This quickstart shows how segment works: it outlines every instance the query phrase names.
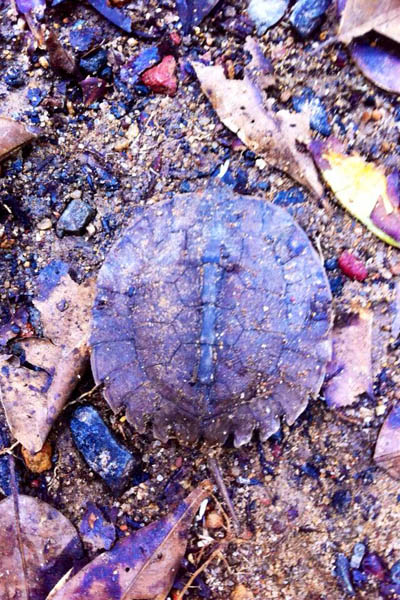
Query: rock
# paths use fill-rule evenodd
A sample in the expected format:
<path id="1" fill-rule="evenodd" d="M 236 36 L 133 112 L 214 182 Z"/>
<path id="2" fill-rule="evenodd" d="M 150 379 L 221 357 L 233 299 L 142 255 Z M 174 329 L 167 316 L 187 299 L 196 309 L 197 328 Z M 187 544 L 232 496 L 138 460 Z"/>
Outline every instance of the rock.
<path id="1" fill-rule="evenodd" d="M 9 465 L 11 458 L 9 454 L 0 455 L 0 493 L 1 493 L 7 496 L 12 494 L 10 480 L 11 476 L 10 471 L 10 465 Z M 2 450 L 10 445 L 10 441 L 6 426 L 0 423 L 0 450 Z"/>
<path id="2" fill-rule="evenodd" d="M 157 46 L 153 46 L 146 48 L 129 60 L 128 62 L 121 66 L 120 73 L 121 81 L 131 86 L 135 85 L 139 82 L 140 76 L 143 72 L 151 68 L 155 65 L 160 62 L 161 58 L 160 52 Z"/>
<path id="3" fill-rule="evenodd" d="M 347 251 L 343 251 L 338 261 L 339 266 L 342 272 L 348 277 L 352 279 L 356 280 L 360 282 L 364 281 L 368 276 L 368 272 L 363 262 L 359 259 L 355 257 L 352 253 Z"/>
<path id="4" fill-rule="evenodd" d="M 347 557 L 343 554 L 339 553 L 336 558 L 336 574 L 340 580 L 346 592 L 351 596 L 355 596 L 355 591 L 351 582 L 349 564 Z"/>
<path id="5" fill-rule="evenodd" d="M 283 16 L 288 6 L 289 2 L 288 0 L 250 0 L 248 8 L 248 14 L 255 24 L 257 28 L 257 34 L 260 36 L 264 34 L 267 30 L 269 28 L 276 24 Z"/>
<path id="6" fill-rule="evenodd" d="M 57 223 L 57 234 L 61 237 L 65 234 L 79 234 L 94 216 L 95 212 L 93 208 L 90 205 L 83 201 L 77 200 L 72 200 L 62 214 Z"/>
<path id="7" fill-rule="evenodd" d="M 107 520 L 101 510 L 96 505 L 91 502 L 88 502 L 85 512 L 79 527 L 79 532 L 82 540 L 88 545 L 89 545 L 92 551 L 104 550 L 109 550 L 112 546 L 116 538 L 116 530 L 114 525 Z"/>
<path id="8" fill-rule="evenodd" d="M 366 546 L 362 543 L 357 543 L 354 547 L 353 552 L 350 563 L 351 568 L 354 569 L 359 569 L 365 553 L 366 551 Z"/>
<path id="9" fill-rule="evenodd" d="M 37 224 L 37 228 L 42 231 L 51 229 L 52 227 L 52 222 L 50 218 L 44 218 Z"/>
<path id="10" fill-rule="evenodd" d="M 289 20 L 299 35 L 303 37 L 307 37 L 316 30 L 321 23 L 325 13 L 331 3 L 331 0 L 298 0 L 293 7 Z"/>
<path id="11" fill-rule="evenodd" d="M 35 454 L 31 454 L 26 448 L 22 447 L 21 451 L 25 464 L 29 470 L 35 473 L 41 473 L 50 469 L 51 469 L 52 465 L 51 459 L 52 455 L 52 448 L 50 443 L 46 442 L 41 450 Z"/>
<path id="12" fill-rule="evenodd" d="M 103 68 L 107 66 L 107 50 L 100 48 L 86 56 L 81 58 L 79 62 L 79 67 L 86 73 L 93 76 L 98 74 Z"/>
<path id="13" fill-rule="evenodd" d="M 351 503 L 352 498 L 351 491 L 344 489 L 339 489 L 333 494 L 332 501 L 332 505 L 335 510 L 339 513 L 343 514 L 349 507 Z"/>
<path id="14" fill-rule="evenodd" d="M 367 554 L 364 558 L 362 562 L 362 567 L 365 573 L 372 576 L 381 581 L 384 581 L 386 576 L 386 566 L 384 562 L 377 553 L 373 552 Z"/>
<path id="15" fill-rule="evenodd" d="M 307 111 L 310 116 L 310 128 L 325 136 L 329 136 L 331 134 L 332 130 L 331 126 L 329 122 L 327 112 L 323 103 L 319 97 L 309 88 L 305 88 L 301 96 L 295 97 L 292 99 L 294 109 L 298 112 Z"/>
<path id="16" fill-rule="evenodd" d="M 288 206 L 294 204 L 302 203 L 306 200 L 303 191 L 298 187 L 294 186 L 287 190 L 283 190 L 275 194 L 273 202 L 281 206 Z"/>
<path id="17" fill-rule="evenodd" d="M 231 596 L 231 600 L 253 600 L 254 598 L 252 591 L 247 588 L 242 584 L 238 584 L 234 589 Z"/>
<path id="18" fill-rule="evenodd" d="M 176 67 L 176 61 L 172 54 L 164 57 L 161 63 L 145 71 L 141 76 L 142 82 L 154 92 L 164 94 L 171 96 L 174 96 L 177 90 L 177 80 L 175 75 Z"/>
<path id="19" fill-rule="evenodd" d="M 133 455 L 113 437 L 103 420 L 94 408 L 90 406 L 81 406 L 74 411 L 70 426 L 74 441 L 76 445 L 88 464 L 108 485 L 114 494 L 119 494 L 129 483 L 136 465 L 136 461 Z"/>
<path id="20" fill-rule="evenodd" d="M 396 584 L 400 584 L 400 560 L 399 560 L 395 563 L 394 563 L 390 570 L 390 573 L 391 581 Z"/>
<path id="21" fill-rule="evenodd" d="M 217 529 L 223 527 L 224 523 L 224 521 L 221 515 L 216 511 L 211 511 L 207 516 L 205 522 L 205 524 L 208 529 Z"/>

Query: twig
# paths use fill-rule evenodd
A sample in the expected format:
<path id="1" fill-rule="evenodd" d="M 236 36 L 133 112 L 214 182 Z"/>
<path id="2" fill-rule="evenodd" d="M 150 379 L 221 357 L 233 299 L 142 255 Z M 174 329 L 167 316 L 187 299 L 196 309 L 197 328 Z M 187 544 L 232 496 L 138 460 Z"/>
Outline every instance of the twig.
<path id="1" fill-rule="evenodd" d="M 207 560 L 193 573 L 184 587 L 178 594 L 175 600 L 182 600 L 184 595 L 188 590 L 197 576 L 202 573 L 218 554 L 221 554 L 221 548 L 217 546 L 217 549 L 213 551 Z"/>
<path id="2" fill-rule="evenodd" d="M 10 446 L 1 450 L 0 453 L 0 455 L 8 454 L 12 455 L 12 451 L 21 443 L 18 441 L 16 441 Z"/>
<path id="3" fill-rule="evenodd" d="M 223 497 L 228 509 L 228 511 L 232 519 L 235 531 L 237 536 L 241 535 L 240 534 L 241 527 L 233 505 L 227 489 L 222 477 L 222 475 L 218 463 L 216 459 L 212 457 L 208 461 L 208 465 L 215 479 L 215 481 Z"/>

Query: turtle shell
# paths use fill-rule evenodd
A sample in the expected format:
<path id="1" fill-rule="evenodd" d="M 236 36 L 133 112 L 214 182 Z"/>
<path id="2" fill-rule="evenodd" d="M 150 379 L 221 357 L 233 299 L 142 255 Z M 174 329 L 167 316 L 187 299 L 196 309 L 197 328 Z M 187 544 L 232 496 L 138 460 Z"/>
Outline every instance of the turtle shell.
<path id="1" fill-rule="evenodd" d="M 263 441 L 279 429 L 282 414 L 290 425 L 306 407 L 309 397 L 320 390 L 331 351 L 331 294 L 323 266 L 305 233 L 284 209 L 253 197 L 242 197 L 221 186 L 197 193 L 177 195 L 171 199 L 140 210 L 108 254 L 98 276 L 98 290 L 93 311 L 91 364 L 96 383 L 104 383 L 104 396 L 115 413 L 125 409 L 127 420 L 141 432 L 151 420 L 155 436 L 164 441 L 173 436 L 188 444 L 201 436 L 208 440 L 221 443 L 233 432 L 236 446 L 247 443 L 257 427 Z"/>

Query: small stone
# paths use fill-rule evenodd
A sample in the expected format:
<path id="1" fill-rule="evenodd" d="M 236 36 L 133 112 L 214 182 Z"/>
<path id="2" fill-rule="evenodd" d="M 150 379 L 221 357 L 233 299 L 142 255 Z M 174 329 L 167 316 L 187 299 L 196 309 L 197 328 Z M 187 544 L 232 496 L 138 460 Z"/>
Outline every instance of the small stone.
<path id="1" fill-rule="evenodd" d="M 5 454 L 0 455 L 0 492 L 7 496 L 12 494 L 10 479 L 11 479 L 10 468 L 10 462 L 11 458 L 10 455 L 5 453 Z M 5 426 L 0 422 L 0 450 L 4 450 L 5 448 L 9 447 L 10 443 L 8 432 Z"/>
<path id="2" fill-rule="evenodd" d="M 294 5 L 290 15 L 290 21 L 293 26 L 299 35 L 303 37 L 307 37 L 317 29 L 321 23 L 325 13 L 331 3 L 331 0 L 298 0 Z"/>
<path id="3" fill-rule="evenodd" d="M 52 221 L 49 219 L 51 218 L 45 218 L 37 224 L 37 229 L 42 230 L 48 230 L 52 228 Z"/>
<path id="4" fill-rule="evenodd" d="M 331 135 L 332 129 L 328 119 L 328 115 L 325 107 L 321 99 L 309 88 L 305 88 L 301 95 L 292 99 L 293 106 L 296 112 L 306 111 L 310 116 L 310 127 L 322 135 L 327 136 Z"/>
<path id="5" fill-rule="evenodd" d="M 260 36 L 264 34 L 267 30 L 269 28 L 276 24 L 283 16 L 288 6 L 289 2 L 288 0 L 250 0 L 248 8 L 248 14 L 257 27 L 257 34 Z"/>
<path id="6" fill-rule="evenodd" d="M 142 82 L 154 92 L 164 94 L 171 96 L 175 96 L 177 89 L 177 80 L 175 75 L 176 67 L 176 60 L 172 55 L 168 55 L 157 65 L 145 71 L 141 76 Z"/>
<path id="7" fill-rule="evenodd" d="M 70 195 L 69 195 L 71 199 L 81 199 L 82 197 L 82 191 L 78 189 L 71 191 Z"/>
<path id="8" fill-rule="evenodd" d="M 79 64 L 80 68 L 86 73 L 90 75 L 97 75 L 107 64 L 107 50 L 101 48 L 80 59 Z"/>
<path id="9" fill-rule="evenodd" d="M 351 568 L 354 569 L 359 569 L 360 566 L 366 551 L 366 547 L 365 545 L 361 543 L 357 543 L 354 547 L 353 552 L 350 563 Z"/>
<path id="10" fill-rule="evenodd" d="M 339 513 L 344 513 L 349 507 L 351 503 L 352 497 L 351 492 L 345 489 L 341 489 L 336 491 L 333 495 L 332 500 L 332 505 L 335 510 Z"/>
<path id="11" fill-rule="evenodd" d="M 368 277 L 368 271 L 362 261 L 354 256 L 350 251 L 344 251 L 339 258 L 338 263 L 341 270 L 346 276 L 357 281 L 362 282 Z"/>
<path id="12" fill-rule="evenodd" d="M 215 511 L 211 511 L 207 516 L 205 522 L 205 524 L 207 529 L 217 529 L 223 527 L 224 523 L 222 516 L 217 512 Z"/>
<path id="13" fill-rule="evenodd" d="M 234 589 L 231 596 L 231 600 L 254 600 L 254 596 L 252 592 L 242 584 L 238 584 Z"/>
<path id="14" fill-rule="evenodd" d="M 377 579 L 381 581 L 385 580 L 386 572 L 386 567 L 383 561 L 377 553 L 373 552 L 366 555 L 362 562 L 362 567 L 365 573 L 373 576 Z"/>
<path id="15" fill-rule="evenodd" d="M 393 564 L 393 565 L 390 570 L 390 575 L 392 582 L 396 584 L 400 584 L 400 560 Z"/>
<path id="16" fill-rule="evenodd" d="M 355 591 L 351 582 L 349 564 L 347 557 L 343 554 L 339 553 L 336 559 L 336 574 L 339 578 L 346 592 L 351 596 L 355 596 Z"/>
<path id="17" fill-rule="evenodd" d="M 134 456 L 114 438 L 108 428 L 95 409 L 90 406 L 81 406 L 74 411 L 71 421 L 70 426 L 74 442 L 88 464 L 108 485 L 114 494 L 119 494 L 130 483 L 136 464 Z"/>
<path id="18" fill-rule="evenodd" d="M 373 120 L 376 122 L 380 121 L 382 118 L 382 112 L 378 109 L 374 109 L 371 114 Z"/>
<path id="19" fill-rule="evenodd" d="M 50 469 L 51 469 L 52 465 L 51 459 L 52 455 L 52 448 L 50 443 L 46 442 L 41 450 L 35 454 L 31 454 L 26 448 L 22 447 L 21 451 L 25 464 L 29 470 L 35 473 L 41 473 Z"/>
<path id="20" fill-rule="evenodd" d="M 292 95 L 290 91 L 288 90 L 284 90 L 281 94 L 280 99 L 282 103 L 285 103 L 289 101 Z"/>
<path id="21" fill-rule="evenodd" d="M 294 204 L 302 203 L 305 201 L 305 197 L 303 191 L 298 187 L 293 186 L 287 190 L 283 190 L 276 193 L 273 200 L 274 204 L 277 204 L 281 206 L 288 206 Z"/>
<path id="22" fill-rule="evenodd" d="M 61 237 L 65 234 L 77 234 L 81 233 L 89 222 L 93 217 L 95 213 L 94 209 L 90 205 L 83 201 L 79 200 L 72 200 L 62 214 L 57 223 L 57 234 Z"/>
<path id="23" fill-rule="evenodd" d="M 82 539 L 91 549 L 93 551 L 104 550 L 109 550 L 112 546 L 116 538 L 116 530 L 114 525 L 107 520 L 101 510 L 96 505 L 91 502 L 88 502 L 86 510 L 79 527 L 79 532 Z"/>

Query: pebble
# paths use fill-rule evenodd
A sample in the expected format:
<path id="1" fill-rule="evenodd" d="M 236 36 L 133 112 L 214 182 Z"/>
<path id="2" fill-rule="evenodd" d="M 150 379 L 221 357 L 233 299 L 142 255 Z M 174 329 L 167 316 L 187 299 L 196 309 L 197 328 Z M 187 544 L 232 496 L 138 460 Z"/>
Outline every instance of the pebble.
<path id="1" fill-rule="evenodd" d="M 334 509 L 339 513 L 344 513 L 349 507 L 351 503 L 352 498 L 351 491 L 344 489 L 338 489 L 333 495 L 331 503 Z"/>
<path id="2" fill-rule="evenodd" d="M 50 218 L 44 218 L 44 219 L 40 221 L 37 225 L 37 229 L 42 230 L 48 230 L 52 228 L 52 222 Z"/>
<path id="3" fill-rule="evenodd" d="M 115 526 L 106 519 L 103 513 L 96 505 L 89 501 L 79 527 L 79 532 L 82 539 L 91 549 L 93 551 L 104 550 L 109 550 L 112 546 L 116 538 L 116 531 Z"/>
<path id="4" fill-rule="evenodd" d="M 317 29 L 321 23 L 325 13 L 331 3 L 331 0 L 298 0 L 294 5 L 289 18 L 291 23 L 299 35 L 303 37 L 307 37 Z"/>
<path id="5" fill-rule="evenodd" d="M 177 81 L 175 73 L 176 69 L 176 61 L 172 54 L 164 57 L 161 63 L 145 71 L 144 72 L 141 77 L 143 83 L 154 92 L 171 96 L 175 96 L 177 89 Z"/>
<path id="6" fill-rule="evenodd" d="M 373 552 L 366 555 L 362 562 L 362 567 L 365 573 L 373 576 L 377 579 L 381 581 L 385 580 L 386 573 L 386 569 L 385 565 L 383 561 L 377 553 Z"/>
<path id="7" fill-rule="evenodd" d="M 347 558 L 343 553 L 339 553 L 336 558 L 336 574 L 340 579 L 345 590 L 350 596 L 355 596 L 355 591 L 351 582 L 350 573 L 349 562 Z"/>
<path id="8" fill-rule="evenodd" d="M 56 230 L 57 228 L 57 234 L 61 237 L 65 234 L 81 234 L 85 227 L 93 217 L 95 213 L 94 209 L 90 205 L 83 201 L 79 200 L 72 200 L 62 214 L 57 223 Z"/>
<path id="9" fill-rule="evenodd" d="M 118 494 L 131 483 L 133 472 L 136 466 L 136 460 L 132 454 L 114 438 L 106 425 L 96 410 L 90 406 L 81 406 L 74 411 L 71 421 L 70 426 L 74 442 L 88 464 L 108 485 L 114 494 Z"/>
<path id="10" fill-rule="evenodd" d="M 217 529 L 223 527 L 224 523 L 224 521 L 222 517 L 219 513 L 215 511 L 211 511 L 207 516 L 205 522 L 206 528 L 209 529 Z"/>
<path id="11" fill-rule="evenodd" d="M 311 88 L 305 88 L 301 95 L 293 98 L 292 100 L 293 106 L 296 112 L 308 111 L 310 116 L 310 127 L 322 135 L 327 136 L 331 135 L 332 129 L 328 119 L 328 115 L 325 107 L 322 101 L 314 92 Z"/>
<path id="12" fill-rule="evenodd" d="M 247 588 L 242 584 L 238 584 L 234 589 L 231 596 L 231 600 L 253 600 L 254 598 L 252 591 Z"/>
<path id="13" fill-rule="evenodd" d="M 354 256 L 351 252 L 347 251 L 343 251 L 339 258 L 338 263 L 341 270 L 346 276 L 357 281 L 362 282 L 368 277 L 368 271 L 362 261 Z"/>
<path id="14" fill-rule="evenodd" d="M 257 34 L 260 36 L 264 34 L 267 30 L 269 28 L 276 24 L 283 16 L 287 9 L 289 2 L 288 0 L 250 0 L 248 7 L 248 14 L 257 27 Z"/>
<path id="15" fill-rule="evenodd" d="M 39 452 L 32 454 L 25 448 L 23 446 L 21 449 L 22 456 L 25 464 L 29 470 L 35 473 L 41 473 L 45 471 L 50 470 L 52 466 L 51 457 L 52 459 L 52 448 L 50 442 L 47 441 Z"/>
<path id="16" fill-rule="evenodd" d="M 360 566 L 366 551 L 366 546 L 362 543 L 357 543 L 354 547 L 350 563 L 351 568 L 354 569 L 358 569 Z"/>
<path id="17" fill-rule="evenodd" d="M 79 64 L 80 68 L 86 73 L 90 75 L 97 75 L 103 68 L 107 66 L 107 50 L 101 48 L 87 56 L 80 59 Z"/>
<path id="18" fill-rule="evenodd" d="M 400 584 L 400 560 L 393 564 L 393 565 L 390 570 L 390 575 L 392 582 L 396 584 Z"/>
<path id="19" fill-rule="evenodd" d="M 12 494 L 10 480 L 11 477 L 9 464 L 11 459 L 10 455 L 4 454 L 0 456 L 0 492 L 7 496 Z M 0 423 L 0 448 L 1 450 L 8 447 L 10 444 L 10 440 L 5 426 Z"/>
<path id="20" fill-rule="evenodd" d="M 301 203 L 305 201 L 305 197 L 303 191 L 298 187 L 292 187 L 288 190 L 283 190 L 276 193 L 274 197 L 273 202 L 281 206 L 286 206 Z"/>

